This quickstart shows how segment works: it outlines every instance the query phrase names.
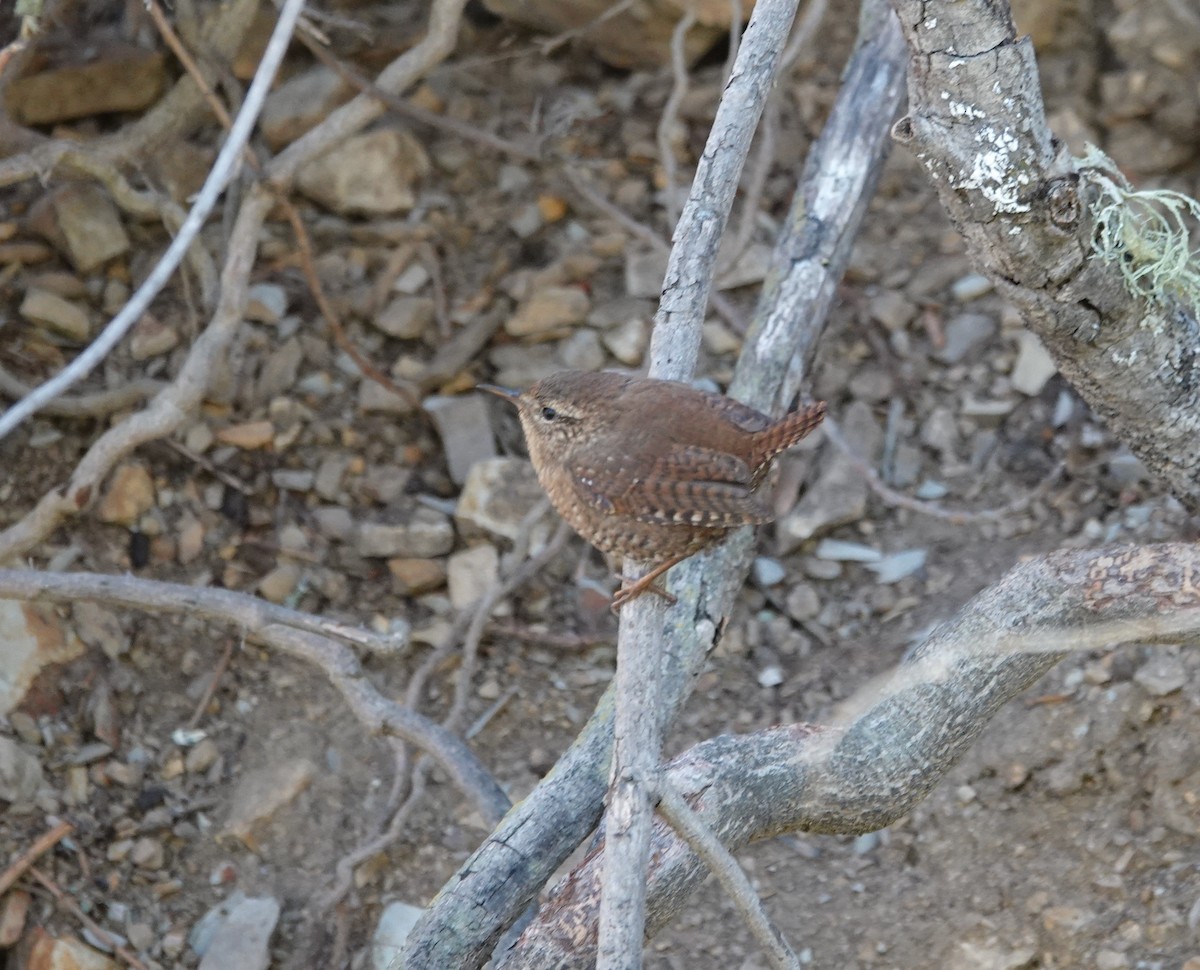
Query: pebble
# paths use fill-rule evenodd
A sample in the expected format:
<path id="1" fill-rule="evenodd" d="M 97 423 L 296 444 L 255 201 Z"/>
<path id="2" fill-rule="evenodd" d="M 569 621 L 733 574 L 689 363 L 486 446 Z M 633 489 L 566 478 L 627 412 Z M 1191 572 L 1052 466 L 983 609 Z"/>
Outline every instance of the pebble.
<path id="1" fill-rule="evenodd" d="M 927 556 L 927 549 L 914 549 L 888 555 L 876 562 L 867 563 L 867 568 L 876 573 L 877 581 L 882 584 L 889 584 L 897 582 L 911 575 L 924 567 Z"/>
<path id="2" fill-rule="evenodd" d="M 431 396 L 424 401 L 424 408 L 430 415 L 442 441 L 451 481 L 460 486 L 464 483 L 471 468 L 479 462 L 496 457 L 496 448 L 487 406 L 483 395 L 475 393 L 452 396 Z"/>
<path id="3" fill-rule="evenodd" d="M 455 510 L 455 518 L 465 535 L 492 535 L 515 541 L 518 537 L 523 520 L 544 496 L 531 464 L 523 459 L 500 457 L 476 463 L 469 471 Z"/>
<path id="4" fill-rule="evenodd" d="M 539 335 L 583 323 L 590 309 L 590 299 L 584 290 L 575 286 L 548 286 L 540 289 L 518 307 L 515 313 L 505 322 L 505 331 L 512 336 L 521 337 Z"/>
<path id="5" fill-rule="evenodd" d="M 328 501 L 334 501 L 341 493 L 343 480 L 352 460 L 352 455 L 341 452 L 327 455 L 322 459 L 314 476 L 313 487 L 318 496 Z"/>
<path id="6" fill-rule="evenodd" d="M 982 274 L 972 273 L 958 279 L 951 286 L 951 295 L 956 302 L 964 303 L 977 299 L 991 292 L 994 288 L 992 281 Z"/>
<path id="7" fill-rule="evenodd" d="M 302 568 L 296 563 L 286 562 L 277 566 L 260 579 L 257 585 L 257 589 L 261 596 L 269 602 L 280 604 L 284 603 L 298 587 L 303 574 Z"/>
<path id="8" fill-rule="evenodd" d="M 270 353 L 264 361 L 256 383 L 255 398 L 261 402 L 266 402 L 290 390 L 296 385 L 300 366 L 304 358 L 302 346 L 298 339 L 292 338 L 286 340 Z"/>
<path id="9" fill-rule="evenodd" d="M 161 869 L 165 863 L 165 850 L 160 840 L 149 837 L 142 837 L 135 841 L 130 852 L 129 857 L 135 866 L 143 869 L 154 870 Z"/>
<path id="10" fill-rule="evenodd" d="M 118 467 L 97 508 L 97 517 L 104 522 L 128 526 L 134 525 L 141 516 L 153 507 L 155 499 L 154 484 L 148 471 L 141 464 L 127 463 Z"/>
<path id="11" fill-rule="evenodd" d="M 810 556 L 804 559 L 802 564 L 805 574 L 813 579 L 824 580 L 833 580 L 839 578 L 842 574 L 842 567 L 838 561 L 821 559 Z"/>
<path id="12" fill-rule="evenodd" d="M 421 142 L 407 131 L 396 128 L 382 128 L 345 139 L 325 153 L 302 166 L 297 174 L 297 186 L 304 195 L 342 215 L 385 215 L 410 211 L 416 203 L 415 183 L 429 172 L 430 162 Z"/>
<path id="13" fill-rule="evenodd" d="M 252 851 L 258 851 L 257 841 L 252 834 L 255 827 L 268 819 L 298 796 L 311 782 L 318 772 L 317 766 L 307 758 L 295 757 L 279 760 L 261 768 L 248 770 L 242 774 L 231 796 L 230 807 L 223 833 L 239 839 Z"/>
<path id="14" fill-rule="evenodd" d="M 654 250 L 639 249 L 631 246 L 626 250 L 624 270 L 625 291 L 628 297 L 652 299 L 656 300 L 660 297 L 667 266 L 667 254 Z"/>
<path id="15" fill-rule="evenodd" d="M 129 342 L 130 354 L 135 361 L 141 362 L 167 353 L 179 344 L 180 338 L 177 330 L 164 324 L 156 318 L 148 314 L 144 314 L 132 329 Z"/>
<path id="16" fill-rule="evenodd" d="M 190 774 L 200 774 L 210 769 L 220 756 L 220 752 L 217 746 L 211 739 L 207 737 L 201 740 L 190 749 L 185 757 L 185 770 Z"/>
<path id="17" fill-rule="evenodd" d="M 359 385 L 358 408 L 365 413 L 377 413 L 397 415 L 405 415 L 413 413 L 415 409 L 413 402 L 416 398 L 415 394 L 411 397 L 395 393 L 375 380 L 364 376 Z"/>
<path id="18" fill-rule="evenodd" d="M 259 420 L 230 425 L 219 429 L 213 434 L 218 443 L 244 450 L 254 450 L 267 448 L 274 440 L 275 428 L 270 420 Z"/>
<path id="19" fill-rule="evenodd" d="M 424 911 L 420 908 L 397 901 L 393 901 L 386 906 L 381 914 L 372 939 L 371 952 L 371 970 L 393 970 L 408 937 Z"/>
<path id="20" fill-rule="evenodd" d="M 0 801 L 25 804 L 31 801 L 41 785 L 43 776 L 40 760 L 17 743 L 8 738 L 0 736 Z"/>
<path id="21" fill-rule="evenodd" d="M 995 333 L 997 326 L 995 319 L 989 315 L 977 313 L 966 313 L 957 315 L 945 325 L 943 346 L 933 352 L 934 359 L 946 364 L 954 364 L 962 362 L 979 344 L 988 339 Z"/>
<path id="22" fill-rule="evenodd" d="M 480 544 L 456 552 L 450 556 L 447 565 L 447 582 L 451 606 L 456 610 L 464 610 L 476 603 L 497 584 L 499 573 L 499 557 L 495 548 L 488 544 Z"/>
<path id="23" fill-rule="evenodd" d="M 288 299 L 286 291 L 281 285 L 270 283 L 258 283 L 248 288 L 246 308 L 243 315 L 246 320 L 276 325 L 286 314 L 288 307 Z"/>
<path id="24" fill-rule="evenodd" d="M 771 557 L 759 556 L 754 561 L 752 568 L 752 573 L 755 584 L 763 588 L 774 586 L 783 581 L 786 576 L 786 568 L 776 559 Z"/>
<path id="25" fill-rule="evenodd" d="M 76 343 L 86 342 L 90 335 L 91 327 L 87 311 L 75 303 L 49 291 L 32 287 L 26 291 L 18 312 L 26 319 Z"/>
<path id="26" fill-rule="evenodd" d="M 870 563 L 876 563 L 882 560 L 883 556 L 878 550 L 862 544 L 836 539 L 822 539 L 815 551 L 815 555 L 818 559 Z"/>
<path id="27" fill-rule="evenodd" d="M 642 319 L 633 318 L 626 321 L 603 335 L 602 342 L 612 355 L 621 363 L 631 367 L 640 365 L 649 342 L 649 328 Z"/>
<path id="28" fill-rule="evenodd" d="M 90 647 L 101 649 L 108 658 L 116 660 L 128 653 L 130 646 L 130 638 L 126 633 L 117 614 L 96 603 L 85 601 L 78 601 L 72 605 L 72 618 L 74 626 L 81 640 Z"/>
<path id="29" fill-rule="evenodd" d="M 305 134 L 354 93 L 353 87 L 336 72 L 324 66 L 316 66 L 290 77 L 269 94 L 263 106 L 260 123 L 264 138 L 270 148 L 276 151 Z"/>
<path id="30" fill-rule="evenodd" d="M 778 686 L 783 683 L 784 679 L 782 668 L 776 664 L 765 666 L 758 674 L 757 679 L 759 685 L 765 688 L 770 688 Z"/>
<path id="31" fill-rule="evenodd" d="M 821 601 L 818 592 L 810 583 L 798 583 L 789 590 L 785 603 L 785 609 L 789 616 L 798 621 L 806 621 L 815 619 L 819 615 L 821 608 Z"/>
<path id="32" fill-rule="evenodd" d="M 1154 655 L 1134 673 L 1133 680 L 1153 697 L 1163 697 L 1181 689 L 1187 682 L 1186 672 L 1181 662 L 1175 657 L 1163 654 Z"/>
<path id="33" fill-rule="evenodd" d="M 922 425 L 919 436 L 922 443 L 941 455 L 953 455 L 958 441 L 958 431 L 956 418 L 949 408 L 940 406 L 933 409 Z"/>
<path id="34" fill-rule="evenodd" d="M 304 493 L 311 490 L 316 476 L 311 470 L 303 469 L 280 469 L 272 470 L 271 477 L 272 484 L 282 490 Z"/>
<path id="35" fill-rule="evenodd" d="M 97 970 L 119 970 L 119 965 L 99 951 L 71 936 L 54 937 L 44 931 L 34 931 L 31 944 L 22 965 L 27 970 Z"/>
<path id="36" fill-rule="evenodd" d="M 418 595 L 438 589 L 445 585 L 447 578 L 447 566 L 442 560 L 434 559 L 400 557 L 388 560 L 387 564 L 401 595 Z"/>
<path id="37" fill-rule="evenodd" d="M 68 257 L 80 273 L 89 274 L 130 249 L 130 240 L 125 230 L 117 208 L 105 190 L 98 184 L 88 181 L 75 181 L 62 186 L 52 194 L 51 202 Z"/>
<path id="38" fill-rule="evenodd" d="M 588 371 L 594 371 L 602 369 L 607 360 L 599 337 L 595 331 L 587 327 L 583 327 L 576 330 L 558 343 L 557 354 L 564 368 Z"/>
<path id="39" fill-rule="evenodd" d="M 395 523 L 360 521 L 357 528 L 356 547 L 360 555 L 370 558 L 430 558 L 448 554 L 454 546 L 454 527 L 449 517 L 425 506 L 413 505 L 408 508 L 403 522 Z"/>
<path id="40" fill-rule="evenodd" d="M 371 318 L 371 322 L 379 329 L 390 336 L 399 339 L 418 339 L 433 324 L 435 317 L 435 303 L 432 298 L 416 296 L 401 295 L 393 298 L 380 314 Z"/>
<path id="41" fill-rule="evenodd" d="M 917 306 L 899 291 L 887 290 L 871 298 L 868 304 L 868 312 L 871 318 L 892 332 L 903 330 L 916 318 Z"/>
<path id="42" fill-rule="evenodd" d="M 29 892 L 21 889 L 12 889 L 0 898 L 0 949 L 6 949 L 15 945 L 21 938 L 25 929 L 28 910 L 32 898 Z"/>
<path id="43" fill-rule="evenodd" d="M 198 970 L 266 970 L 270 963 L 269 943 L 281 912 L 280 902 L 270 897 L 248 897 L 239 890 L 205 914 L 189 934 L 189 941 L 196 952 L 202 956 Z"/>
<path id="44" fill-rule="evenodd" d="M 320 533 L 327 538 L 342 541 L 346 541 L 352 538 L 355 528 L 355 524 L 351 513 L 348 509 L 338 506 L 324 506 L 313 510 L 313 519 Z"/>
<path id="45" fill-rule="evenodd" d="M 1039 395 L 1047 383 L 1057 372 L 1057 367 L 1041 340 L 1032 332 L 1023 330 L 1014 335 L 1018 345 L 1017 357 L 1010 375 L 1010 383 L 1015 390 L 1030 397 Z"/>

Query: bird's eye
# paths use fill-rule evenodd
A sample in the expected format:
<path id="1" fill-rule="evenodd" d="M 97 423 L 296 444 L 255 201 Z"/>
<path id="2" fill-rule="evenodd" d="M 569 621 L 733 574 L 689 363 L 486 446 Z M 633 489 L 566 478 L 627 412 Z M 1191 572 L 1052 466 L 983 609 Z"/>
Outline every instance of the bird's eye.
<path id="1" fill-rule="evenodd" d="M 552 421 L 556 419 L 558 415 L 556 410 L 552 407 L 546 406 L 541 409 L 541 417 L 547 421 Z"/>

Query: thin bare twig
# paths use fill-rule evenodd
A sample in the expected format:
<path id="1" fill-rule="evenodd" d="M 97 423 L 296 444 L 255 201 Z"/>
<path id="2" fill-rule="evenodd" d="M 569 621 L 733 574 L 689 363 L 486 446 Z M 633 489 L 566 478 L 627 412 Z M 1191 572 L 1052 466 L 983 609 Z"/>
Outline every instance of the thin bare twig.
<path id="1" fill-rule="evenodd" d="M 57 824 L 35 840 L 33 844 L 6 868 L 0 875 L 0 897 L 4 894 L 44 854 L 56 845 L 74 830 L 74 825 L 66 820 L 60 820 Z"/>
<path id="2" fill-rule="evenodd" d="M 125 383 L 120 386 L 100 391 L 84 393 L 73 397 L 61 397 L 51 401 L 42 409 L 43 413 L 58 417 L 75 419 L 104 417 L 114 412 L 124 410 L 151 397 L 166 386 L 164 382 L 149 378 L 142 378 Z M 0 393 L 15 399 L 19 399 L 33 392 L 33 388 L 0 366 Z"/>
<path id="3" fill-rule="evenodd" d="M 192 731 L 199 725 L 207 709 L 232 658 L 235 641 L 235 637 L 227 637 L 225 646 L 210 676 L 209 680 L 197 705 L 192 716 L 187 723 L 187 728 Z"/>
<path id="4" fill-rule="evenodd" d="M 775 970 L 801 970 L 801 964 L 792 948 L 782 934 L 770 921 L 747 876 L 731 853 L 726 849 L 699 816 L 667 780 L 663 778 L 658 789 L 658 811 L 677 833 L 703 860 L 733 901 Z"/>
<path id="5" fill-rule="evenodd" d="M 689 75 L 685 52 L 685 42 L 687 33 L 696 22 L 696 12 L 694 6 L 689 6 L 674 27 L 670 46 L 671 68 L 673 81 L 671 91 L 663 108 L 656 130 L 656 138 L 664 179 L 664 203 L 668 225 L 675 226 L 679 217 L 679 204 L 676 197 L 678 167 L 674 148 L 675 136 L 680 124 L 679 117 L 679 108 L 689 88 Z"/>

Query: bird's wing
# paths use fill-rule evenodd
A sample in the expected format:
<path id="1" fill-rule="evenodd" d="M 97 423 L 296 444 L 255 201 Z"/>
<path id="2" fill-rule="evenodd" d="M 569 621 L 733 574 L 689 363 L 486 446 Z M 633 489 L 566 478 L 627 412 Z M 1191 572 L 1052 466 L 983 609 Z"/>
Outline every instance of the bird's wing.
<path id="1" fill-rule="evenodd" d="M 665 446 L 652 460 L 637 460 L 636 456 L 610 456 L 599 462 L 575 462 L 570 470 L 577 492 L 583 501 L 605 514 L 628 516 L 645 523 L 719 527 L 767 522 L 773 518 L 769 509 L 751 489 L 751 470 L 735 456 L 694 445 Z"/>

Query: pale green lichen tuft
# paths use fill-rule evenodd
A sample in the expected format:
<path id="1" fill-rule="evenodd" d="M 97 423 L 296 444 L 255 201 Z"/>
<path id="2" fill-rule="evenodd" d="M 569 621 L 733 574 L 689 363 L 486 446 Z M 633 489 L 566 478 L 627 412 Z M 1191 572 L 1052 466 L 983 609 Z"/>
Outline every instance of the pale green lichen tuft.
<path id="1" fill-rule="evenodd" d="M 1168 190 L 1134 190 L 1109 157 L 1091 144 L 1079 164 L 1083 177 L 1100 191 L 1090 206 L 1095 226 L 1093 257 L 1115 264 L 1130 295 L 1162 304 L 1173 298 L 1194 309 L 1200 308 L 1200 249 L 1192 248 L 1191 235 L 1200 219 L 1200 202 L 1180 193 Z"/>

